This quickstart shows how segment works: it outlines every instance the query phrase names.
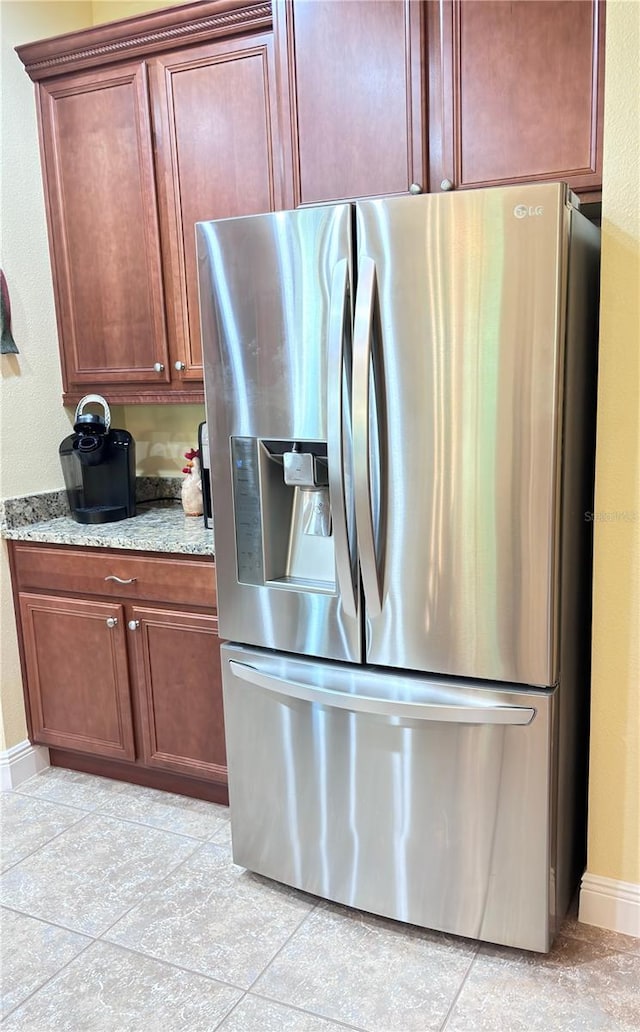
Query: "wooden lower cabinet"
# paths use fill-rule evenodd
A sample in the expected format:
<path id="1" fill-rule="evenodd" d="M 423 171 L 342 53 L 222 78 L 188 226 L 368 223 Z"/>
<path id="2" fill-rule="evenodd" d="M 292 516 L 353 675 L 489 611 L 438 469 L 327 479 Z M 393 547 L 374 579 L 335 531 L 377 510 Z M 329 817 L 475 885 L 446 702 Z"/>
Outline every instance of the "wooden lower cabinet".
<path id="1" fill-rule="evenodd" d="M 141 714 L 142 750 L 144 762 L 153 767 L 194 776 L 226 781 L 226 764 L 217 619 L 213 616 L 133 607 L 131 640 Z M 215 671 L 219 675 L 213 680 L 204 671 Z"/>
<path id="2" fill-rule="evenodd" d="M 106 550 L 57 548 L 12 542 L 10 549 L 23 668 L 25 696 L 31 741 L 51 748 L 52 763 L 226 803 L 228 799 L 222 692 L 213 562 L 186 557 L 162 557 Z M 91 598 L 113 592 L 111 570 L 126 583 L 122 598 Z M 185 574 L 194 582 L 193 597 L 185 606 Z M 76 597 L 67 587 L 74 581 L 83 583 L 83 597 Z M 49 570 L 50 590 L 43 588 L 43 570 Z"/>
<path id="3" fill-rule="evenodd" d="M 73 749 L 101 756 L 133 760 L 135 752 L 124 623 L 123 607 L 115 604 L 24 593 L 19 596 L 26 671 L 26 684 L 34 740 L 41 744 Z"/>

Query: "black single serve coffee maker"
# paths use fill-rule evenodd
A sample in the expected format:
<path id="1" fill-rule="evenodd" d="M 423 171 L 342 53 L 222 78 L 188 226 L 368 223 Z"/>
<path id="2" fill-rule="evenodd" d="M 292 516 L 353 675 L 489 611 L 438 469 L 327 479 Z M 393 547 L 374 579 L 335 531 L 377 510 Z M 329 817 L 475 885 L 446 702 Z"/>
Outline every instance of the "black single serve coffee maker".
<path id="1" fill-rule="evenodd" d="M 91 393 L 80 400 L 76 409 L 74 423 L 74 433 L 65 438 L 60 445 L 59 450 L 71 515 L 77 522 L 85 524 L 98 524 L 118 521 L 136 515 L 135 502 L 135 443 L 129 431 L 110 428 L 111 416 L 106 399 Z M 102 405 L 104 416 L 91 413 L 83 414 L 84 406 L 91 402 Z"/>

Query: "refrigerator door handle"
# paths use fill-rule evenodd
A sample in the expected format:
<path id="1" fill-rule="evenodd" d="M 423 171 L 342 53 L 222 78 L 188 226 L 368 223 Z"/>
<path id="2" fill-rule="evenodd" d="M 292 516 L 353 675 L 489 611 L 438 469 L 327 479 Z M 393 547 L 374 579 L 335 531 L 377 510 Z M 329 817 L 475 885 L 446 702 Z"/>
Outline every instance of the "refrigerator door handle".
<path id="1" fill-rule="evenodd" d="M 356 523 L 363 585 L 368 612 L 372 616 L 378 615 L 383 607 L 377 567 L 372 505 L 372 492 L 370 462 L 370 376 L 372 356 L 372 336 L 376 283 L 376 273 L 375 262 L 366 255 L 359 258 L 357 295 L 355 306 L 353 348 L 353 449 L 354 455 Z"/>
<path id="2" fill-rule="evenodd" d="M 343 259 L 336 264 L 332 278 L 328 334 L 328 365 L 327 438 L 328 468 L 336 563 L 336 574 L 343 607 L 346 615 L 355 618 L 357 614 L 356 593 L 348 533 L 344 467 L 344 392 L 343 387 L 344 365 L 344 342 L 348 293 L 348 261 Z"/>
<path id="3" fill-rule="evenodd" d="M 247 664 L 229 660 L 229 666 L 234 675 L 251 684 L 271 692 L 299 700 L 355 712 L 364 712 L 370 715 L 388 716 L 400 721 L 404 719 L 467 724 L 529 725 L 537 713 L 533 707 L 505 705 L 478 705 L 439 703 L 416 703 L 338 692 L 328 688 L 314 686 L 265 673 Z"/>

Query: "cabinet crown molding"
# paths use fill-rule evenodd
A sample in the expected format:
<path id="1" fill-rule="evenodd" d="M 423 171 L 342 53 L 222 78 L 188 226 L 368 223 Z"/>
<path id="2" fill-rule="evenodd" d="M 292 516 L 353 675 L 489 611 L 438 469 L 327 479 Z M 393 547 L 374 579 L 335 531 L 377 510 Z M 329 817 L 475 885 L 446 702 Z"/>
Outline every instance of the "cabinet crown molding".
<path id="1" fill-rule="evenodd" d="M 37 82 L 71 71 L 87 69 L 98 65 L 103 66 L 131 57 L 140 58 L 170 49 L 177 43 L 186 45 L 229 35 L 263 30 L 272 26 L 272 2 L 247 3 L 243 0 L 202 0 L 193 3 L 115 22 L 16 47 L 16 51 L 32 81 Z"/>

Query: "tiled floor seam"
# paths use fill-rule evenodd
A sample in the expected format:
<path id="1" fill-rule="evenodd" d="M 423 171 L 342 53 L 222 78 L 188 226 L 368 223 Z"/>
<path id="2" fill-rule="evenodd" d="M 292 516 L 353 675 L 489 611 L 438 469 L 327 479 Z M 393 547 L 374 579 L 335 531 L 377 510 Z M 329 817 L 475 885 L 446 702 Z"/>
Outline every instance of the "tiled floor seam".
<path id="1" fill-rule="evenodd" d="M 204 847 L 214 843 L 204 842 L 200 841 L 198 846 L 192 852 L 169 871 L 157 882 L 142 895 L 129 907 L 122 913 L 106 928 L 101 931 L 99 935 L 94 938 L 101 941 L 116 925 L 149 896 L 158 891 L 166 880 L 177 872 L 183 865 L 192 860 L 195 855 Z M 135 952 L 145 956 L 152 956 L 140 950 L 131 950 L 131 952 Z M 120 945 L 120 943 L 114 943 L 107 939 L 105 941 L 112 945 Z"/>
<path id="2" fill-rule="evenodd" d="M 325 1014 L 315 1011 L 303 1008 L 295 1004 L 266 996 L 259 992 L 249 990 L 245 994 L 272 1004 L 274 1003 L 304 1015 L 318 1017 L 333 1024 L 346 1029 L 350 1032 L 372 1032 L 364 1026 L 349 1024 L 334 1016 L 329 1017 Z"/>
<path id="3" fill-rule="evenodd" d="M 470 973 L 475 963 L 480 951 L 480 943 L 476 945 L 470 962 L 452 1001 L 443 1022 L 439 1027 L 438 1032 L 446 1032 L 446 1030 L 454 1010 L 466 983 Z"/>
<path id="4" fill-rule="evenodd" d="M 13 905 L 2 903 L 0 906 L 0 911 L 5 910 L 41 923 L 62 930 L 60 931 L 71 932 L 76 935 L 96 941 L 98 937 L 84 931 L 81 932 L 74 928 L 69 927 L 52 920 L 26 912 Z"/>
<path id="5" fill-rule="evenodd" d="M 582 944 L 589 943 L 592 947 L 597 946 L 604 952 L 636 957 L 640 955 L 637 948 L 626 948 L 622 945 L 616 945 L 605 943 L 596 943 L 579 935 L 573 935 L 569 932 L 562 932 L 563 937 Z M 605 928 L 603 931 L 607 931 Z"/>
<path id="6" fill-rule="evenodd" d="M 66 833 L 71 827 L 75 827 L 84 821 L 87 817 L 91 816 L 92 811 L 80 811 L 83 815 L 76 821 L 62 829 L 61 831 L 53 835 L 30 852 L 26 854 L 19 859 L 2 870 L 0 878 L 10 871 L 48 846 L 54 841 Z"/>
<path id="7" fill-rule="evenodd" d="M 203 844 L 209 842 L 216 844 L 222 844 L 213 842 L 213 835 L 219 834 L 221 829 L 212 833 L 209 837 L 203 839 L 182 831 L 176 831 L 156 824 L 152 824 L 125 816 L 106 811 L 99 805 L 92 807 L 85 807 L 72 803 L 64 803 L 39 794 L 23 792 L 18 789 L 13 792 L 24 797 L 41 801 L 66 808 L 82 812 L 85 816 L 96 815 L 123 821 L 127 823 L 156 830 L 164 831 L 197 841 Z"/>
<path id="8" fill-rule="evenodd" d="M 191 975 L 195 975 L 217 985 L 236 990 L 246 995 L 247 991 L 244 987 L 236 984 L 184 965 L 165 960 L 157 956 L 131 946 L 99 937 L 95 941 L 114 948 L 122 950 L 128 953 L 150 959 L 155 963 Z"/>
<path id="9" fill-rule="evenodd" d="M 220 1020 L 212 1029 L 211 1032 L 215 1032 L 230 1016 L 237 1008 L 241 1004 L 248 994 L 248 990 L 244 990 L 239 998 Z"/>
<path id="10" fill-rule="evenodd" d="M 211 838 L 203 839 L 199 838 L 181 831 L 175 831 L 168 828 L 146 823 L 142 821 L 123 816 L 105 812 L 99 809 L 91 812 L 99 816 L 119 821 L 139 827 L 147 828 L 155 831 L 159 831 L 185 838 L 198 843 L 200 845 L 211 844 L 218 845 L 219 843 L 212 842 Z"/>
<path id="11" fill-rule="evenodd" d="M 39 793 L 25 791 L 20 787 L 12 790 L 12 793 L 23 797 L 39 801 L 53 805 L 81 811 L 87 814 L 95 812 L 95 807 L 83 806 L 76 803 L 64 802 Z"/>
<path id="12" fill-rule="evenodd" d="M 256 983 L 266 972 L 293 937 L 300 929 L 306 921 L 319 905 L 319 901 L 316 901 L 311 908 L 301 919 L 296 926 L 276 951 L 268 962 L 250 984 L 247 988 L 247 992 L 250 992 Z"/>
<path id="13" fill-rule="evenodd" d="M 188 856 L 169 871 L 156 883 L 142 894 L 136 901 L 121 914 L 106 928 L 101 931 L 99 935 L 93 935 L 89 932 L 77 928 L 70 925 L 66 925 L 59 922 L 43 918 L 39 914 L 35 914 L 27 910 L 22 910 L 14 905 L 10 905 L 3 903 L 0 906 L 19 914 L 39 920 L 63 930 L 90 937 L 95 941 L 99 941 L 123 918 L 132 910 L 142 902 L 146 897 L 159 889 L 163 882 L 181 867 L 189 860 L 203 847 L 207 845 L 217 845 L 214 843 L 191 840 L 199 843 L 197 847 Z M 33 855 L 60 835 L 56 835 L 46 843 L 38 849 L 33 851 L 29 856 Z M 5 872 L 3 874 L 13 869 L 29 857 L 24 857 Z M 90 816 L 92 812 L 88 812 L 86 816 Z M 132 951 L 141 953 L 143 951 Z M 147 953 L 142 955 L 148 956 Z M 64 834 L 63 830 L 60 834 Z M 110 942 L 108 939 L 104 941 Z"/>
<path id="14" fill-rule="evenodd" d="M 284 1003 L 280 1000 L 275 999 L 258 992 L 254 992 L 253 988 L 261 977 L 265 974 L 280 954 L 299 931 L 307 920 L 321 904 L 322 900 L 317 900 L 309 911 L 302 918 L 296 927 L 278 949 L 247 989 L 245 995 L 250 995 L 272 1003 L 278 1003 L 300 1013 L 324 1019 L 354 1032 L 370 1032 L 365 1028 L 347 1024 L 335 1018 L 328 1018 L 325 1014 L 299 1007 L 289 1002 Z"/>
<path id="15" fill-rule="evenodd" d="M 39 986 L 30 993 L 14 1007 L 5 1013 L 0 1020 L 0 1025 L 7 1018 L 24 1006 L 47 986 L 54 981 L 73 963 L 89 949 L 96 941 L 93 937 L 87 936 L 90 940 L 56 972 L 48 978 Z M 54 925 L 52 922 L 44 921 L 42 923 L 51 925 L 54 927 L 64 928 L 64 926 Z M 17 913 L 23 913 L 20 911 L 13 911 Z M 75 933 L 84 935 L 87 933 Z M 36 919 L 42 921 L 40 917 Z M 7 909 L 15 909 L 13 908 L 4 908 Z M 63 929 L 68 931 L 70 929 Z"/>

